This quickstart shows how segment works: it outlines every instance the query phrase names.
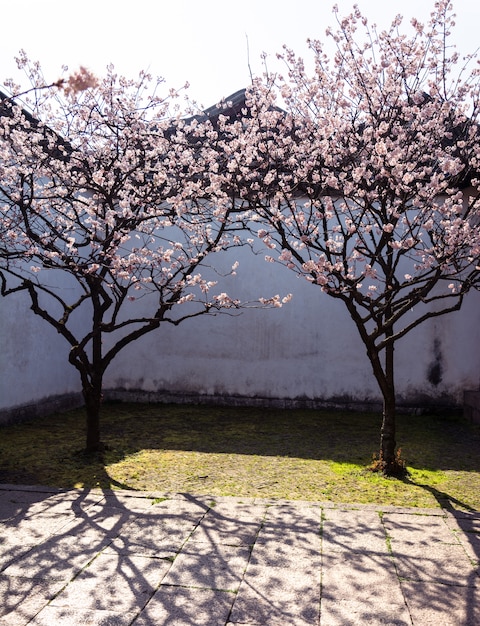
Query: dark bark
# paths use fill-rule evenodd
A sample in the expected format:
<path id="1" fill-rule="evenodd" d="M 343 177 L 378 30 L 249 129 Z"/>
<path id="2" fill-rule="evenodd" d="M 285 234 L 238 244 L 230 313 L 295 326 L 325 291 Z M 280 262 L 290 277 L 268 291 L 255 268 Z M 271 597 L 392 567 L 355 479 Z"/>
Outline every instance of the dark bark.
<path id="1" fill-rule="evenodd" d="M 86 453 L 91 454 L 96 453 L 102 450 L 103 447 L 101 442 L 100 433 L 100 409 L 102 397 L 102 391 L 101 386 L 91 386 L 90 388 L 82 390 L 85 402 L 86 416 Z"/>
<path id="2" fill-rule="evenodd" d="M 380 442 L 380 456 L 383 466 L 383 471 L 387 474 L 395 473 L 396 447 L 396 410 L 394 393 L 383 399 L 383 411 Z"/>
<path id="3" fill-rule="evenodd" d="M 381 458 L 385 466 L 385 472 L 390 474 L 390 470 L 394 467 L 396 442 L 396 406 L 395 395 L 394 372 L 394 343 L 388 343 L 385 348 L 385 384 L 382 390 L 383 394 L 383 415 L 381 431 L 380 446 Z M 387 336 L 392 333 L 386 332 Z"/>
<path id="4" fill-rule="evenodd" d="M 102 447 L 100 436 L 100 407 L 102 396 L 103 375 L 102 352 L 102 336 L 101 327 L 104 311 L 109 305 L 108 301 L 102 300 L 101 296 L 102 292 L 102 288 L 101 283 L 94 279 L 91 283 L 91 296 L 93 307 L 92 334 L 92 357 L 89 384 L 82 387 L 86 405 L 86 424 L 87 428 L 86 441 L 86 453 L 95 453 L 100 451 Z"/>
<path id="5" fill-rule="evenodd" d="M 383 398 L 383 406 L 382 423 L 380 437 L 380 449 L 378 459 L 372 466 L 373 470 L 380 471 L 386 475 L 405 476 L 406 470 L 402 461 L 397 457 L 396 442 L 396 403 L 394 369 L 394 331 L 391 325 L 386 324 L 384 334 L 387 341 L 380 350 L 373 339 L 368 334 L 354 307 L 349 307 L 352 318 L 355 322 L 367 350 L 367 355 Z M 386 320 L 390 319 L 391 309 L 387 306 L 386 313 Z M 384 350 L 384 359 L 383 363 L 380 355 Z"/>
<path id="6" fill-rule="evenodd" d="M 374 463 L 373 469 L 379 471 L 388 476 L 395 476 L 400 477 L 406 475 L 407 471 L 404 463 L 399 457 L 396 447 L 396 402 L 394 376 L 394 342 L 386 343 L 385 350 L 385 361 L 384 368 L 381 367 L 380 360 L 377 352 L 376 357 L 372 362 L 373 369 L 383 397 L 383 409 L 380 439 L 380 450 L 378 462 Z M 389 331 L 386 336 L 391 332 Z"/>

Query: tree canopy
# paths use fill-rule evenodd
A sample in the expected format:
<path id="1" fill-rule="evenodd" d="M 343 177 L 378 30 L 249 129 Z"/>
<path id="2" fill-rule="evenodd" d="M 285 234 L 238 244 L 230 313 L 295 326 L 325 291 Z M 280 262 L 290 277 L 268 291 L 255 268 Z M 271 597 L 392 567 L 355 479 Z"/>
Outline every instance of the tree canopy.
<path id="1" fill-rule="evenodd" d="M 22 55 L 18 63 L 27 70 L 32 86 L 24 94 L 16 85 L 9 84 L 13 96 L 0 99 L 0 284 L 3 297 L 21 291 L 29 294 L 32 310 L 52 326 L 70 344 L 69 361 L 80 373 L 89 422 L 86 447 L 92 451 L 100 446 L 99 415 L 104 370 L 126 345 L 165 323 L 177 325 L 190 317 L 248 306 L 282 306 L 280 297 L 260 298 L 250 303 L 241 302 L 217 285 L 216 258 L 228 249 L 249 243 L 239 235 L 244 229 L 244 215 L 223 185 L 221 137 L 207 116 L 190 114 L 178 105 L 179 91 L 164 91 L 162 83 L 142 72 L 136 81 L 118 76 L 112 66 L 101 80 L 82 69 L 69 77 L 47 85 L 38 66 Z M 227 274 L 235 275 L 238 263 L 233 259 Z M 143 298 L 141 314 L 133 304 Z"/>
<path id="2" fill-rule="evenodd" d="M 393 351 L 395 342 L 424 321 L 459 309 L 468 290 L 478 287 L 480 275 L 479 178 L 480 165 L 479 116 L 480 71 L 473 55 L 462 60 L 449 42 L 454 18 L 450 2 L 437 2 L 428 25 L 412 19 L 410 31 L 398 16 L 388 31 L 378 32 L 357 9 L 345 18 L 337 17 L 338 28 L 326 30 L 334 51 L 328 55 L 321 40 L 310 40 L 311 71 L 307 71 L 307 62 L 287 48 L 279 57 L 286 71 L 255 79 L 247 97 L 248 114 L 243 121 L 242 140 L 245 157 L 236 169 L 239 196 L 248 200 L 258 223 L 253 229 L 269 249 L 267 260 L 281 263 L 345 304 L 362 340 L 385 403 L 379 465 L 388 472 L 395 471 L 395 396 Z M 241 151 L 238 142 L 231 151 Z"/>

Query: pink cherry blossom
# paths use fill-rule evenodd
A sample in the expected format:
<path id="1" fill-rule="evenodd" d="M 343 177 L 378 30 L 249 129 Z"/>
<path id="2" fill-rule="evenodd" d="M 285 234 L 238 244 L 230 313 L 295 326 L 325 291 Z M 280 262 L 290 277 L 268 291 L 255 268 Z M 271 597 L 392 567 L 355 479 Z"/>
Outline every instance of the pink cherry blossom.
<path id="1" fill-rule="evenodd" d="M 136 80 L 120 77 L 110 65 L 104 77 L 96 77 L 84 68 L 48 85 L 39 66 L 22 53 L 18 60 L 30 81 L 29 87 L 15 89 L 22 101 L 0 94 L 0 284 L 3 297 L 22 291 L 30 298 L 31 310 L 55 328 L 70 346 L 69 360 L 80 375 L 87 411 L 87 448 L 94 451 L 100 446 L 99 417 L 103 375 L 111 362 L 127 345 L 164 324 L 177 325 L 199 315 L 252 306 L 280 307 L 289 296 L 260 297 L 250 302 L 234 297 L 235 281 L 230 285 L 232 294 L 225 293 L 225 286 L 238 270 L 233 248 L 252 245 L 243 234 L 247 218 L 231 195 L 232 181 L 225 163 L 229 158 L 246 173 L 257 156 L 255 146 L 244 142 L 242 133 L 230 134 L 231 142 L 202 111 L 181 114 L 171 102 L 178 99 L 178 90 L 166 90 L 161 79 L 156 80 L 143 71 Z M 69 288 L 58 289 L 59 274 Z M 265 244 L 274 251 L 277 244 L 268 238 Z M 78 319 L 85 320 L 86 332 L 82 332 Z M 225 265 L 222 259 L 232 248 Z"/>
<path id="2" fill-rule="evenodd" d="M 256 217 L 258 235 L 270 249 L 268 261 L 282 263 L 331 296 L 344 302 L 365 346 L 384 401 L 381 454 L 385 471 L 395 470 L 395 396 L 393 351 L 395 342 L 426 320 L 459 309 L 467 292 L 480 284 L 478 258 L 480 247 L 480 107 L 480 74 L 475 54 L 461 61 L 449 38 L 455 20 L 449 0 L 437 0 L 427 25 L 414 19 L 409 27 L 398 16 L 387 31 L 378 32 L 355 6 L 351 14 L 341 18 L 335 8 L 338 27 L 325 32 L 335 51 L 329 57 L 321 39 L 309 40 L 312 70 L 307 73 L 305 59 L 286 47 L 279 56 L 283 73 L 270 72 L 254 80 L 247 97 L 248 113 L 242 124 L 243 139 L 237 145 L 250 145 L 249 153 L 255 154 L 251 169 L 236 169 L 240 197 L 247 198 Z"/>

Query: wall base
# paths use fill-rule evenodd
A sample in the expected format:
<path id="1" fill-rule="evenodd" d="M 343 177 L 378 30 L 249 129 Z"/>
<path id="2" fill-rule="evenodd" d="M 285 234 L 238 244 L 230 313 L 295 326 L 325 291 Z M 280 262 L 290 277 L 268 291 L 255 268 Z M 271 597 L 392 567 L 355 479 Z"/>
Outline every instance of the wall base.
<path id="1" fill-rule="evenodd" d="M 379 400 L 363 401 L 350 398 L 313 399 L 304 397 L 292 398 L 279 398 L 213 395 L 201 394 L 175 393 L 164 391 L 153 392 L 141 390 L 107 389 L 104 393 L 104 401 L 141 403 L 186 404 L 195 404 L 221 406 L 242 406 L 287 409 L 319 409 L 336 411 L 382 412 L 382 404 Z M 399 413 L 416 415 L 420 415 L 428 413 L 461 412 L 461 407 L 453 404 L 437 403 L 426 400 L 412 404 L 398 402 L 397 409 Z"/>
<path id="2" fill-rule="evenodd" d="M 79 407 L 84 404 L 82 393 L 74 393 L 48 397 L 37 401 L 7 409 L 0 409 L 0 424 L 13 423 L 46 416 L 54 413 Z"/>
<path id="3" fill-rule="evenodd" d="M 165 391 L 152 392 L 140 390 L 108 389 L 104 391 L 104 401 L 117 402 L 176 404 L 194 404 L 220 406 L 272 408 L 283 409 L 314 409 L 371 412 L 382 413 L 382 403 L 377 400 L 365 401 L 343 398 L 322 399 L 298 398 L 278 398 L 212 395 L 202 394 L 176 393 Z M 45 416 L 50 414 L 83 406 L 84 402 L 81 392 L 49 397 L 30 403 L 6 409 L 0 409 L 0 424 L 12 423 Z M 397 408 L 399 413 L 418 415 L 429 413 L 460 412 L 462 407 L 450 404 L 437 404 L 428 401 L 409 405 L 399 401 Z M 472 421 L 480 421 L 480 391 L 466 391 L 464 395 L 464 415 Z"/>

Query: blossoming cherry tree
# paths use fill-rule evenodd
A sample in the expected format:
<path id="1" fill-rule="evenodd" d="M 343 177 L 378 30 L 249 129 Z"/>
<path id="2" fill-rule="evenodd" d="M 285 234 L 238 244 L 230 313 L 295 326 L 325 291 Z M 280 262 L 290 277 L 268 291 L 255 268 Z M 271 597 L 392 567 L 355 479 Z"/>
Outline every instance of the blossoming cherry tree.
<path id="1" fill-rule="evenodd" d="M 28 73 L 32 87 L 26 93 L 10 82 L 11 98 L 3 94 L 0 103 L 0 286 L 3 297 L 22 292 L 28 295 L 32 311 L 52 326 L 69 344 L 69 361 L 80 374 L 87 415 L 86 449 L 92 453 L 101 449 L 100 412 L 103 379 L 106 369 L 125 347 L 166 323 L 176 325 L 195 316 L 247 306 L 282 306 L 278 296 L 247 303 L 231 297 L 217 283 L 216 263 L 226 250 L 248 244 L 242 236 L 243 214 L 221 185 L 218 132 L 210 120 L 200 114 L 187 116 L 178 109 L 178 92 L 172 91 L 160 96 L 163 85 L 143 72 L 136 81 L 118 76 L 112 66 L 101 80 L 83 69 L 48 86 L 38 64 L 32 64 L 23 53 L 18 62 Z M 238 264 L 230 255 L 230 269 L 225 274 L 234 275 Z"/>
<path id="2" fill-rule="evenodd" d="M 313 70 L 308 74 L 304 61 L 288 48 L 279 56 L 285 67 L 285 75 L 267 73 L 264 78 L 255 80 L 248 96 L 248 113 L 243 121 L 243 144 L 249 146 L 249 160 L 237 166 L 238 194 L 249 201 L 254 213 L 254 230 L 270 250 L 266 260 L 281 263 L 345 305 L 362 340 L 384 402 L 379 458 L 375 467 L 390 475 L 406 471 L 396 449 L 394 351 L 396 342 L 425 321 L 459 309 L 468 291 L 478 286 L 480 245 L 479 186 L 480 147 L 479 116 L 480 82 L 478 64 L 472 56 L 462 60 L 449 41 L 454 16 L 449 2 L 438 1 L 427 26 L 413 19 L 409 31 L 398 16 L 388 31 L 378 32 L 358 10 L 338 22 L 338 29 L 326 31 L 335 52 L 327 56 L 320 40 L 309 41 Z"/>

